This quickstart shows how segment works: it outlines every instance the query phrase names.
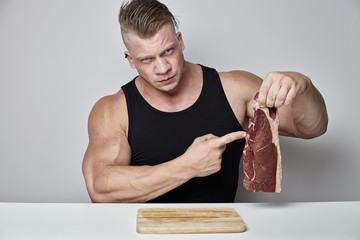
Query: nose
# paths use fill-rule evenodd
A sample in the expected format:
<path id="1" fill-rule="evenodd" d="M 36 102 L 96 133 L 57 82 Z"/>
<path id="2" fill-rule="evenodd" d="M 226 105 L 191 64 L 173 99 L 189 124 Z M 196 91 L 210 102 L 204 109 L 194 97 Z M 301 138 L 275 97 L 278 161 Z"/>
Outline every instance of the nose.
<path id="1" fill-rule="evenodd" d="M 164 74 L 168 73 L 171 67 L 171 66 L 167 59 L 165 58 L 161 57 L 157 59 L 156 59 L 155 63 L 154 68 L 156 74 Z"/>

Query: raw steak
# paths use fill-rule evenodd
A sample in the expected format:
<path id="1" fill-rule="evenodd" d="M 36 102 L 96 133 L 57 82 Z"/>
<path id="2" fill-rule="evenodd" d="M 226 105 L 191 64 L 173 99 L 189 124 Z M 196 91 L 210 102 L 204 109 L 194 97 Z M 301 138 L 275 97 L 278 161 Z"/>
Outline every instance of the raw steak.
<path id="1" fill-rule="evenodd" d="M 278 129 L 279 119 L 277 109 L 273 108 L 260 107 L 257 101 L 254 105 L 254 116 L 251 120 L 248 127 L 248 133 L 246 137 L 246 144 L 243 151 L 243 161 L 244 177 L 243 184 L 246 189 L 256 192 L 275 192 L 279 193 L 281 190 L 281 179 L 282 175 L 281 162 L 281 155 L 280 151 Z M 254 100 L 258 100 L 258 94 L 257 93 Z"/>

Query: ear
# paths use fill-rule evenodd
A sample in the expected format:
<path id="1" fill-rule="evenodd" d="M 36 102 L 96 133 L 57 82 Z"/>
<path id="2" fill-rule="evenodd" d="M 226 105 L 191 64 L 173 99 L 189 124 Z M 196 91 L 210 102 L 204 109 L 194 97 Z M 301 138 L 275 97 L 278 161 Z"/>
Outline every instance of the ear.
<path id="1" fill-rule="evenodd" d="M 177 32 L 177 38 L 181 47 L 182 51 L 183 50 L 185 49 L 185 45 L 183 40 L 181 32 Z"/>
<path id="2" fill-rule="evenodd" d="M 129 63 L 131 68 L 135 69 L 136 67 L 130 54 L 128 51 L 125 51 L 124 54 L 125 54 L 125 58 L 127 59 Z"/>

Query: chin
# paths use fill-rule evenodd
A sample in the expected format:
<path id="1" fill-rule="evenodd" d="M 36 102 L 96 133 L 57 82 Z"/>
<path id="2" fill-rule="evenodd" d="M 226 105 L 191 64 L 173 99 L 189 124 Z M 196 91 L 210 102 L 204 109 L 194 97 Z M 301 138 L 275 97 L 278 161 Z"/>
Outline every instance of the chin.
<path id="1" fill-rule="evenodd" d="M 178 87 L 179 83 L 180 82 L 177 81 L 173 82 L 169 84 L 161 86 L 160 89 L 161 91 L 171 93 L 171 92 L 175 92 Z"/>

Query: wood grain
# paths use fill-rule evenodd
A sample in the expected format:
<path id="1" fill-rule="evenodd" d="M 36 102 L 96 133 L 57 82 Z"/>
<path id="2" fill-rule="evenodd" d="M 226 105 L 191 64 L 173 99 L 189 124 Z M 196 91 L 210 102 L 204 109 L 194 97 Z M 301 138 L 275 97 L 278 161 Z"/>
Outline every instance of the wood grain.
<path id="1" fill-rule="evenodd" d="M 226 233 L 245 232 L 246 227 L 242 219 L 234 209 L 229 207 L 218 207 L 214 208 L 208 207 L 202 208 L 142 208 L 138 210 L 137 217 L 137 233 L 150 234 L 179 233 Z"/>

